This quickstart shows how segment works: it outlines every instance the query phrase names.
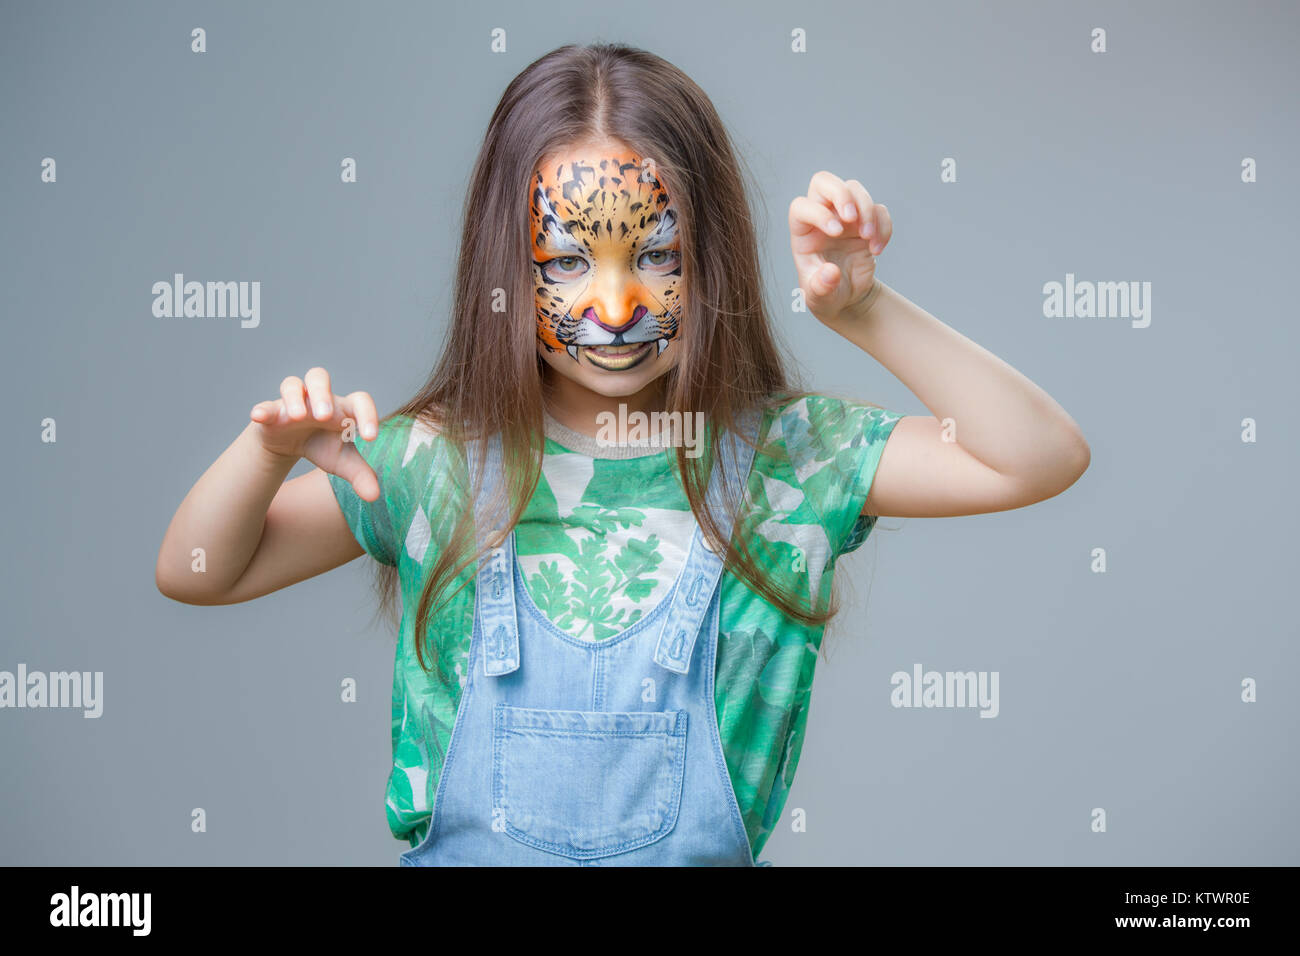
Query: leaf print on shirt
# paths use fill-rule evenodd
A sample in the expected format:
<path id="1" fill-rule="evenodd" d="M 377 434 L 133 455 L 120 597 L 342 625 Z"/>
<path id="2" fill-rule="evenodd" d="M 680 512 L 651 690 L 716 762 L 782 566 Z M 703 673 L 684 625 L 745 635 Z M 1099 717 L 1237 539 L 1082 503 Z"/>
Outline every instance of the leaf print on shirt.
<path id="1" fill-rule="evenodd" d="M 597 640 L 615 635 L 640 619 L 644 611 L 625 605 L 616 609 L 614 598 L 621 596 L 637 604 L 651 595 L 657 582 L 653 575 L 663 560 L 658 536 L 652 532 L 646 539 L 627 538 L 612 560 L 607 554 L 610 544 L 608 536 L 642 526 L 647 518 L 643 510 L 625 507 L 611 508 L 585 504 L 576 506 L 566 517 L 569 535 L 590 533 L 580 540 L 570 537 L 577 551 L 568 555 L 573 564 L 571 578 L 566 580 L 558 561 L 542 561 L 528 580 L 534 603 L 558 627 L 576 637 L 584 637 L 588 631 Z"/>
<path id="2" fill-rule="evenodd" d="M 807 412 L 806 401 L 801 401 L 787 409 L 779 416 L 770 435 L 771 438 L 783 440 L 788 459 L 798 472 L 807 472 L 812 464 L 818 461 L 823 446 L 814 434 Z"/>
<path id="3" fill-rule="evenodd" d="M 663 559 L 658 550 L 659 541 L 656 534 L 652 533 L 644 542 L 633 539 L 629 539 L 616 558 L 615 563 L 618 569 L 623 575 L 623 581 L 614 588 L 612 593 L 616 593 L 621 589 L 631 600 L 639 602 L 651 594 L 655 585 L 653 574 Z M 652 577 L 641 577 L 647 574 Z"/>
<path id="4" fill-rule="evenodd" d="M 574 635 L 581 637 L 590 628 L 596 640 L 607 638 L 634 624 L 642 615 L 642 609 L 614 608 L 612 599 L 621 592 L 637 603 L 653 591 L 654 579 L 642 577 L 652 573 L 662 561 L 657 536 L 653 533 L 643 541 L 629 539 L 612 561 L 606 555 L 608 544 L 603 535 L 590 537 L 580 542 L 566 616 L 583 623 Z M 568 625 L 557 622 L 562 628 Z"/>
<path id="5" fill-rule="evenodd" d="M 530 593 L 536 606 L 549 618 L 555 622 L 567 609 L 566 586 L 556 561 L 548 562 L 544 561 L 539 564 L 539 570 L 530 579 L 531 589 Z"/>
<path id="6" fill-rule="evenodd" d="M 639 527 L 644 523 L 645 515 L 642 510 L 630 508 L 604 508 L 597 505 L 583 504 L 572 510 L 566 519 L 571 524 L 584 526 L 594 533 L 602 536 L 617 531 L 620 527 L 626 530 L 634 526 Z"/>
<path id="7" fill-rule="evenodd" d="M 760 627 L 727 631 L 721 645 L 716 681 L 734 689 L 720 701 L 719 727 L 728 759 L 729 770 L 751 843 L 762 845 L 773 830 L 787 798 L 798 760 L 818 650 L 812 642 L 801 642 L 794 631 L 783 639 L 774 638 Z M 732 753 L 746 754 L 740 763 L 733 762 Z"/>

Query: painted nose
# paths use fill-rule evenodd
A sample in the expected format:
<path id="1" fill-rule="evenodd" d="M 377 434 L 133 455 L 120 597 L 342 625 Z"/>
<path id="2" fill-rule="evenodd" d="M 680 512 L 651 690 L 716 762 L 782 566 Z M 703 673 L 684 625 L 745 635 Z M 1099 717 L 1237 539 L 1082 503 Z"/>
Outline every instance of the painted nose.
<path id="1" fill-rule="evenodd" d="M 635 326 L 648 311 L 644 305 L 637 305 L 630 318 L 625 322 L 618 325 L 612 325 L 602 320 L 591 306 L 584 310 L 584 316 L 601 328 L 616 335 L 614 341 L 608 344 L 615 345 L 625 344 L 622 340 L 623 332 Z"/>

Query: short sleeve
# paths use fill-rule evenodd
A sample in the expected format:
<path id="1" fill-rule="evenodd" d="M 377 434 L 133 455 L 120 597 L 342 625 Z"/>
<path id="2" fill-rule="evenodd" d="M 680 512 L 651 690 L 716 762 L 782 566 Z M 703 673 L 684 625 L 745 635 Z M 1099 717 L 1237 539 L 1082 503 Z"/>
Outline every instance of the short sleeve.
<path id="1" fill-rule="evenodd" d="M 834 557 L 856 550 L 866 539 L 875 523 L 875 517 L 861 514 L 888 439 L 903 414 L 873 404 L 821 395 L 808 395 L 777 412 L 787 452 L 806 501 L 824 527 Z"/>
<path id="2" fill-rule="evenodd" d="M 380 497 L 372 503 L 360 497 L 347 480 L 332 474 L 328 477 L 342 513 L 355 538 L 365 551 L 380 563 L 396 566 L 400 543 L 398 529 L 404 528 L 405 503 L 410 497 L 402 485 L 404 477 L 403 462 L 411 439 L 413 420 L 407 416 L 394 416 L 380 422 L 378 435 L 372 440 L 363 439 L 358 433 L 354 446 L 375 473 L 380 485 Z"/>

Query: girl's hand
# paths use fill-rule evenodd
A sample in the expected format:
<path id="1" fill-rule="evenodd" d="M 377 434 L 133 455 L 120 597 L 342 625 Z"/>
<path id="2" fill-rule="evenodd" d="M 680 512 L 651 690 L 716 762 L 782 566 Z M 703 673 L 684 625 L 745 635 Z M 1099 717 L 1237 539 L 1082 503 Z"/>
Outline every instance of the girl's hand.
<path id="1" fill-rule="evenodd" d="M 380 496 L 379 480 L 344 431 L 350 425 L 363 439 L 372 440 L 378 435 L 378 418 L 374 401 L 366 391 L 356 391 L 346 396 L 332 394 L 328 372 L 315 366 L 302 377 L 289 376 L 280 385 L 281 399 L 261 402 L 251 409 L 250 418 L 256 423 L 263 447 L 269 454 L 294 460 L 305 458 L 324 471 L 347 480 L 362 499 L 376 501 Z"/>
<path id="2" fill-rule="evenodd" d="M 892 225 L 886 206 L 875 203 L 860 182 L 852 179 L 846 182 L 828 171 L 820 171 L 811 178 L 808 195 L 796 197 L 788 208 L 792 250 L 801 288 L 808 308 L 823 323 L 830 325 L 843 312 L 859 304 L 871 292 L 875 282 L 875 258 L 887 244 L 892 234 Z"/>

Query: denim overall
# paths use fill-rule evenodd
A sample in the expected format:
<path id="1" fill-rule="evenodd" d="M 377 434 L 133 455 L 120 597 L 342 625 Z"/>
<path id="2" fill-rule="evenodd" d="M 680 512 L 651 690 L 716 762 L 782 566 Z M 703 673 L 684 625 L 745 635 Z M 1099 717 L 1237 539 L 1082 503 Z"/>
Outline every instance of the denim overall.
<path id="1" fill-rule="evenodd" d="M 480 559 L 467 675 L 424 841 L 399 857 L 401 866 L 584 866 L 771 865 L 754 861 L 724 758 L 716 717 L 714 683 L 719 624 L 721 557 L 710 550 L 697 523 L 682 570 L 664 599 L 624 631 L 598 642 L 575 638 L 555 626 L 529 597 L 518 561 L 513 529 L 499 548 Z M 732 433 L 724 431 L 717 456 L 728 464 L 724 478 L 715 463 L 707 493 L 728 539 L 735 520 L 721 492 L 744 487 L 755 449 Z M 480 455 L 487 455 L 482 489 L 474 504 L 476 522 L 501 478 L 500 435 L 466 445 L 472 476 Z M 757 416 L 749 415 L 743 425 L 752 440 Z M 496 529 L 477 528 L 481 543 Z"/>

